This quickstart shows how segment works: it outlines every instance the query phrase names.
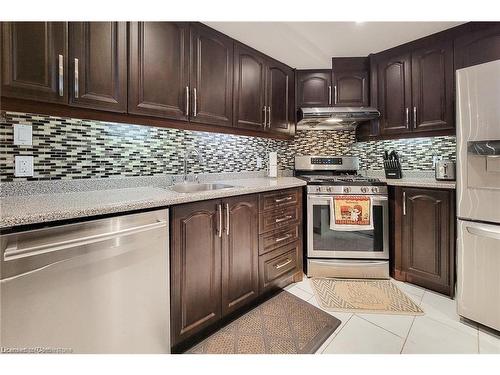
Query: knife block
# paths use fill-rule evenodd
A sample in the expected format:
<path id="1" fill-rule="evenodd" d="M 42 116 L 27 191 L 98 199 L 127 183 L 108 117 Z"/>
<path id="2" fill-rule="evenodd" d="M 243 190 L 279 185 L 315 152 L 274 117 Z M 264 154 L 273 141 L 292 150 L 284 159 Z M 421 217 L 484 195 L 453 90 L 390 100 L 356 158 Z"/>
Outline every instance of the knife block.
<path id="1" fill-rule="evenodd" d="M 385 175 L 387 179 L 401 179 L 402 177 L 402 172 L 401 165 L 399 161 L 400 160 L 384 160 L 384 165 Z"/>

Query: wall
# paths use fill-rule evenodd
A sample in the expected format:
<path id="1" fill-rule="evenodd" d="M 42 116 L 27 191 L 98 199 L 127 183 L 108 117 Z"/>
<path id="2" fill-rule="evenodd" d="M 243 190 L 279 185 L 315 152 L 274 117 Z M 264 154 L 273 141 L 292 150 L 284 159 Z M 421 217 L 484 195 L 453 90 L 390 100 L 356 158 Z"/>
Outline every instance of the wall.
<path id="1" fill-rule="evenodd" d="M 361 169 L 382 169 L 382 151 L 394 149 L 400 152 L 404 169 L 423 170 L 432 170 L 432 154 L 440 155 L 455 160 L 455 137 L 421 138 L 391 141 L 355 142 L 354 131 L 299 131 L 293 141 L 281 141 L 262 138 L 157 128 L 135 125 L 106 123 L 102 122 L 15 113 L 7 113 L 7 120 L 0 125 L 0 182 L 31 180 L 71 179 L 137 176 L 150 176 L 162 174 L 180 174 L 183 169 L 183 155 L 189 147 L 196 147 L 202 155 L 202 163 L 190 161 L 189 172 L 215 173 L 265 170 L 267 166 L 267 152 L 272 151 L 278 152 L 281 169 L 293 170 L 293 156 L 298 155 L 318 154 L 359 156 Z M 14 178 L 14 155 L 34 155 L 35 173 L 34 178 Z M 33 125 L 33 146 L 13 146 L 13 125 L 17 123 Z M 263 157 L 263 167 L 257 167 L 257 157 Z"/>

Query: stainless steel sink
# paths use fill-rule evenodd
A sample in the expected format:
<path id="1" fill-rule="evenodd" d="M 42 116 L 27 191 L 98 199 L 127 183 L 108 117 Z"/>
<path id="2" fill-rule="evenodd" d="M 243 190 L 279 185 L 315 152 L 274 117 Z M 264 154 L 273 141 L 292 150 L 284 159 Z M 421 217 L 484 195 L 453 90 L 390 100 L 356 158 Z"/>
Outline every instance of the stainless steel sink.
<path id="1" fill-rule="evenodd" d="M 181 193 L 193 193 L 198 192 L 218 190 L 223 189 L 233 188 L 236 186 L 226 184 L 218 183 L 179 183 L 181 184 L 176 184 L 171 187 L 174 191 Z"/>

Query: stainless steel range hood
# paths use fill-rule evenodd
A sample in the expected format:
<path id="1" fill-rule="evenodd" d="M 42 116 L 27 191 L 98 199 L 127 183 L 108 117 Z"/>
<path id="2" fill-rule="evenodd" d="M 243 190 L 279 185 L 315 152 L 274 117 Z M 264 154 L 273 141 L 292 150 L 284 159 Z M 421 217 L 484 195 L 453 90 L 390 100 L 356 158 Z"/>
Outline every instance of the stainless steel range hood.
<path id="1" fill-rule="evenodd" d="M 381 114 L 376 108 L 368 107 L 320 107 L 316 108 L 301 108 L 301 115 L 300 120 L 297 124 L 297 129 L 302 130 L 333 130 L 354 129 L 358 123 L 378 118 Z"/>

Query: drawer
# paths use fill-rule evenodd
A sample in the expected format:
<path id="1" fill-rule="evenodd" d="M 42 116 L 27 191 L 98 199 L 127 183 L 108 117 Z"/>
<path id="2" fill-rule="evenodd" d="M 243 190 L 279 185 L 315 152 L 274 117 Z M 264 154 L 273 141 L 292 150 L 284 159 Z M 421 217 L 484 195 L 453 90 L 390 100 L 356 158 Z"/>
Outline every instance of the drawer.
<path id="1" fill-rule="evenodd" d="M 301 189 L 287 189 L 289 190 L 276 191 L 272 192 L 262 193 L 259 196 L 259 211 L 261 212 L 289 206 L 297 205 L 300 201 L 301 193 Z"/>
<path id="2" fill-rule="evenodd" d="M 259 216 L 259 233 L 264 233 L 273 230 L 281 228 L 293 224 L 298 223 L 301 214 L 299 206 L 291 206 L 283 209 L 260 213 Z"/>
<path id="3" fill-rule="evenodd" d="M 298 271 L 300 263 L 299 261 L 300 251 L 300 241 L 295 242 L 277 249 L 259 257 L 259 289 L 260 293 L 276 288 L 281 287 Z"/>
<path id="4" fill-rule="evenodd" d="M 299 225 L 295 224 L 290 226 L 263 234 L 260 235 L 259 240 L 259 255 L 262 255 L 272 250 L 298 240 L 300 239 L 301 231 Z"/>

